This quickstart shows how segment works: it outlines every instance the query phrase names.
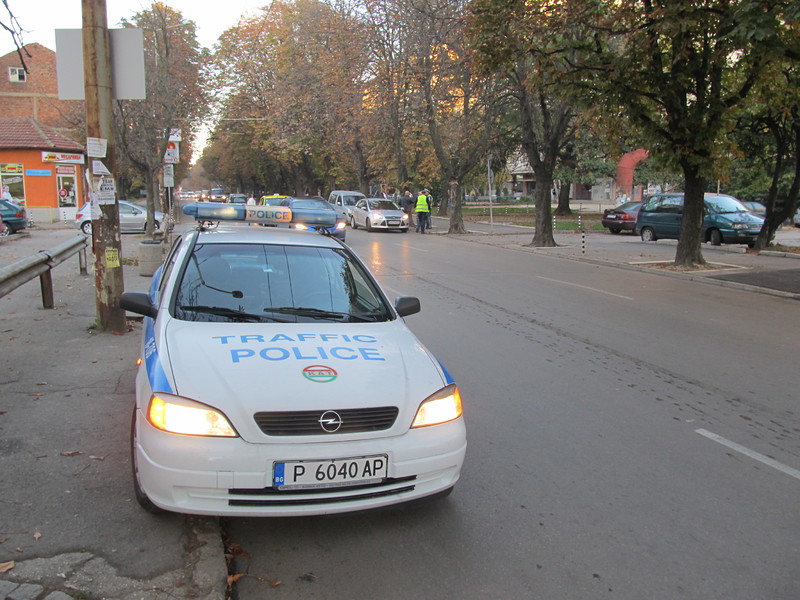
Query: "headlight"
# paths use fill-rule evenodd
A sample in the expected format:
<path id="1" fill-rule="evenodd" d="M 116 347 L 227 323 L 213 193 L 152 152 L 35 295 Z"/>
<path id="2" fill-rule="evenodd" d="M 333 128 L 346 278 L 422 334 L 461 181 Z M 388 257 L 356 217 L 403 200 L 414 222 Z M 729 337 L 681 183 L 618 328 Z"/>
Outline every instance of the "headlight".
<path id="1" fill-rule="evenodd" d="M 184 399 L 171 398 L 166 395 L 152 395 L 147 415 L 148 421 L 157 428 L 167 432 L 188 435 L 224 437 L 237 437 L 237 434 L 225 416 L 221 413 L 207 406 Z"/>
<path id="2" fill-rule="evenodd" d="M 335 229 L 338 230 L 342 230 L 346 228 L 346 222 L 344 221 L 337 221 Z"/>
<path id="3" fill-rule="evenodd" d="M 742 229 L 748 229 L 755 226 L 753 226 L 747 223 L 734 223 L 731 228 L 737 230 Z"/>
<path id="4" fill-rule="evenodd" d="M 405 213 L 404 213 L 401 218 L 402 221 L 404 222 L 408 222 L 409 218 L 409 215 Z"/>
<path id="5" fill-rule="evenodd" d="M 457 419 L 462 415 L 462 405 L 459 390 L 455 384 L 451 384 L 426 399 L 420 406 L 411 427 L 413 428 L 424 427 L 443 423 Z"/>
<path id="6" fill-rule="evenodd" d="M 294 226 L 295 229 L 300 230 L 310 230 L 310 226 L 309 228 L 306 224 L 300 223 L 295 223 Z"/>

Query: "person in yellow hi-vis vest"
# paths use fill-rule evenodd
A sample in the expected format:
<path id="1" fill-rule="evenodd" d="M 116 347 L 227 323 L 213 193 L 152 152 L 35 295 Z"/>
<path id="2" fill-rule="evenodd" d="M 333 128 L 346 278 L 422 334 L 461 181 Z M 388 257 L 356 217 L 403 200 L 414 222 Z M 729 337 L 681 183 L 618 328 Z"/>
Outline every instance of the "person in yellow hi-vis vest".
<path id="1" fill-rule="evenodd" d="M 426 228 L 430 229 L 430 215 L 431 209 L 428 190 L 425 189 L 418 195 L 415 210 L 417 217 L 417 224 L 416 231 L 424 234 Z"/>

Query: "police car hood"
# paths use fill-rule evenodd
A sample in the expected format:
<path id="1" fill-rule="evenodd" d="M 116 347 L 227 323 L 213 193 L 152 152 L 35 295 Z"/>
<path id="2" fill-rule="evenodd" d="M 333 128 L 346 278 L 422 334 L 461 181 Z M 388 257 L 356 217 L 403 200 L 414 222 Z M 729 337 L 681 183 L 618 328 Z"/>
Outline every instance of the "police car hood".
<path id="1" fill-rule="evenodd" d="M 252 424 L 254 412 L 395 406 L 415 412 L 421 401 L 450 382 L 448 376 L 437 361 L 407 328 L 400 318 L 391 322 L 347 324 L 337 323 L 262 324 L 244 323 L 200 323 L 172 320 L 163 332 L 167 357 L 163 364 L 172 366 L 169 375 L 176 394 L 221 409 L 239 429 L 243 420 Z"/>

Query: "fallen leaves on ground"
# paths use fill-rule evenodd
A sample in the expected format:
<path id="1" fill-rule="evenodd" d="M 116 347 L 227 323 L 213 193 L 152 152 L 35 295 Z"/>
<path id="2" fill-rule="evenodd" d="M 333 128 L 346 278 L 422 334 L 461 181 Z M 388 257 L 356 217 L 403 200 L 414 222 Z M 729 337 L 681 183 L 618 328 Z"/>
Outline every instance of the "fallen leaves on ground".
<path id="1" fill-rule="evenodd" d="M 240 579 L 246 575 L 247 574 L 241 573 L 237 573 L 239 574 L 229 575 L 227 578 L 227 585 L 230 586 L 237 582 Z"/>
<path id="2" fill-rule="evenodd" d="M 10 561 L 6 562 L 0 563 L 0 573 L 5 573 L 14 568 L 15 564 L 15 562 L 13 561 Z"/>

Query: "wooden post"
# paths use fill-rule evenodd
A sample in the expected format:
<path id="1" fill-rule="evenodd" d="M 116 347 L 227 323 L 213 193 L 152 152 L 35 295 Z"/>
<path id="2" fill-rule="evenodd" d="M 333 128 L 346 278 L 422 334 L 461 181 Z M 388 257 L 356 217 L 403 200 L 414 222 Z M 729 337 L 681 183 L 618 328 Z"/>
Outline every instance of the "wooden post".
<path id="1" fill-rule="evenodd" d="M 106 0 L 82 0 L 83 38 L 83 50 L 86 108 L 87 136 L 107 139 L 107 155 L 103 162 L 113 175 L 115 171 L 111 65 L 106 4 Z M 126 331 L 125 311 L 119 307 L 119 299 L 124 289 L 118 207 L 116 197 L 114 203 L 100 204 L 100 218 L 93 222 L 93 236 L 97 313 L 98 325 L 103 330 L 121 334 Z"/>

